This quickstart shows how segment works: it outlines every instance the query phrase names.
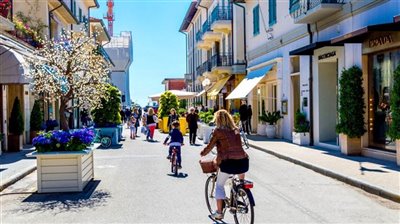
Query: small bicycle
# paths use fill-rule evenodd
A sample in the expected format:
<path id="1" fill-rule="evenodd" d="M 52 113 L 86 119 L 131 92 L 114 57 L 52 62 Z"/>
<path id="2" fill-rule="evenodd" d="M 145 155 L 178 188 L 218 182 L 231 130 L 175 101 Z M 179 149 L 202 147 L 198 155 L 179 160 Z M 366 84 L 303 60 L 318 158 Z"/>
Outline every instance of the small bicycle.
<path id="1" fill-rule="evenodd" d="M 228 210 L 234 216 L 235 224 L 241 224 L 245 223 L 252 224 L 254 223 L 254 210 L 255 202 L 252 194 L 250 189 L 253 188 L 253 182 L 245 180 L 240 180 L 236 175 L 232 175 L 227 183 L 229 184 L 230 189 L 230 193 L 229 197 L 226 197 L 223 204 L 223 215 Z M 212 173 L 206 181 L 205 188 L 205 196 L 208 209 L 211 215 L 216 209 L 216 203 L 215 194 L 217 175 L 216 173 Z"/>
<path id="2" fill-rule="evenodd" d="M 175 147 L 173 147 L 170 160 L 171 164 L 171 172 L 176 176 L 178 176 L 178 168 L 179 170 L 177 159 L 177 148 Z"/>

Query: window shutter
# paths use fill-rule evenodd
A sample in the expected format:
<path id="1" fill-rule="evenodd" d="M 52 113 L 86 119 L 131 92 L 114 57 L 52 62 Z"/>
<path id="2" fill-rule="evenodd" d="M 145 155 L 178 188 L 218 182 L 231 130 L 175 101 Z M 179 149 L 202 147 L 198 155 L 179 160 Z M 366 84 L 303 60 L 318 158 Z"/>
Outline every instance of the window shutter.
<path id="1" fill-rule="evenodd" d="M 259 30 L 259 5 L 258 5 L 253 8 L 253 35 L 258 35 L 260 31 Z"/>
<path id="2" fill-rule="evenodd" d="M 276 0 L 269 0 L 269 26 L 271 26 L 275 24 L 276 24 L 277 20 L 277 11 Z"/>

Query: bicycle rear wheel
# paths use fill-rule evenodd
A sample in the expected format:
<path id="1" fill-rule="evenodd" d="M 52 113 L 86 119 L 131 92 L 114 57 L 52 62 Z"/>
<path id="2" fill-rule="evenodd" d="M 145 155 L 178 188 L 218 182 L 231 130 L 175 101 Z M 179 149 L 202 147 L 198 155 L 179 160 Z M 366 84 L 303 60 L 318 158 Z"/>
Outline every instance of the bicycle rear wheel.
<path id="1" fill-rule="evenodd" d="M 205 186 L 205 196 L 207 207 L 211 215 L 217 209 L 216 204 L 215 194 L 216 180 L 216 175 L 211 175 L 207 180 Z"/>
<path id="2" fill-rule="evenodd" d="M 253 205 L 250 200 L 250 197 L 252 197 L 251 192 L 242 188 L 239 188 L 237 193 L 236 196 L 236 201 L 235 205 L 236 207 L 236 211 L 234 214 L 234 219 L 236 224 L 253 224 L 254 222 L 254 209 Z"/>

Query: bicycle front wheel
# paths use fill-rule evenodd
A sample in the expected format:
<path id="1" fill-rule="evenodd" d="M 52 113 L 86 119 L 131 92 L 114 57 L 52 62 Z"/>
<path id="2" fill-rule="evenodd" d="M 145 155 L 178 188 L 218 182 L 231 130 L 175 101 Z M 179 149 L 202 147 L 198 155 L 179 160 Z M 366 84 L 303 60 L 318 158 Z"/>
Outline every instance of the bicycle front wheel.
<path id="1" fill-rule="evenodd" d="M 250 200 L 250 197 L 252 197 L 251 192 L 246 190 L 242 188 L 239 188 L 237 193 L 236 196 L 236 204 L 235 202 L 236 211 L 234 214 L 234 219 L 236 224 L 253 224 L 254 222 L 254 207 Z"/>
<path id="2" fill-rule="evenodd" d="M 242 136 L 243 144 L 246 148 L 247 149 L 249 149 L 250 146 L 249 145 L 248 139 L 247 138 L 243 132 Z"/>
<path id="3" fill-rule="evenodd" d="M 211 175 L 207 180 L 205 186 L 205 197 L 207 205 L 207 207 L 210 213 L 211 214 L 216 211 L 217 207 L 216 206 L 215 192 L 216 182 L 216 175 Z"/>

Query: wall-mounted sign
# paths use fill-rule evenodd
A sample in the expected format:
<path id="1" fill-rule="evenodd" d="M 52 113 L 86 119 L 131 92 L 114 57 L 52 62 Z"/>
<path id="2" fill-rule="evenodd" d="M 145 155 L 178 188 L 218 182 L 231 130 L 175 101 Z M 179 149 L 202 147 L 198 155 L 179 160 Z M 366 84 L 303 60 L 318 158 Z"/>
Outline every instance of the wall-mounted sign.
<path id="1" fill-rule="evenodd" d="M 272 40 L 274 37 L 272 31 L 273 33 L 273 28 L 271 27 L 267 29 L 266 30 L 267 38 L 268 40 Z"/>
<path id="2" fill-rule="evenodd" d="M 282 100 L 281 103 L 282 104 L 281 107 L 282 114 L 286 115 L 288 112 L 288 101 L 286 100 Z"/>
<path id="3" fill-rule="evenodd" d="M 329 52 L 318 56 L 318 60 L 322 60 L 332 57 L 336 56 L 336 51 L 331 51 L 333 52 Z"/>
<path id="4" fill-rule="evenodd" d="M 368 41 L 370 49 L 371 48 L 376 47 L 384 45 L 393 43 L 393 38 L 391 34 L 386 34 L 388 35 L 380 36 L 379 36 L 375 38 L 371 39 Z"/>

